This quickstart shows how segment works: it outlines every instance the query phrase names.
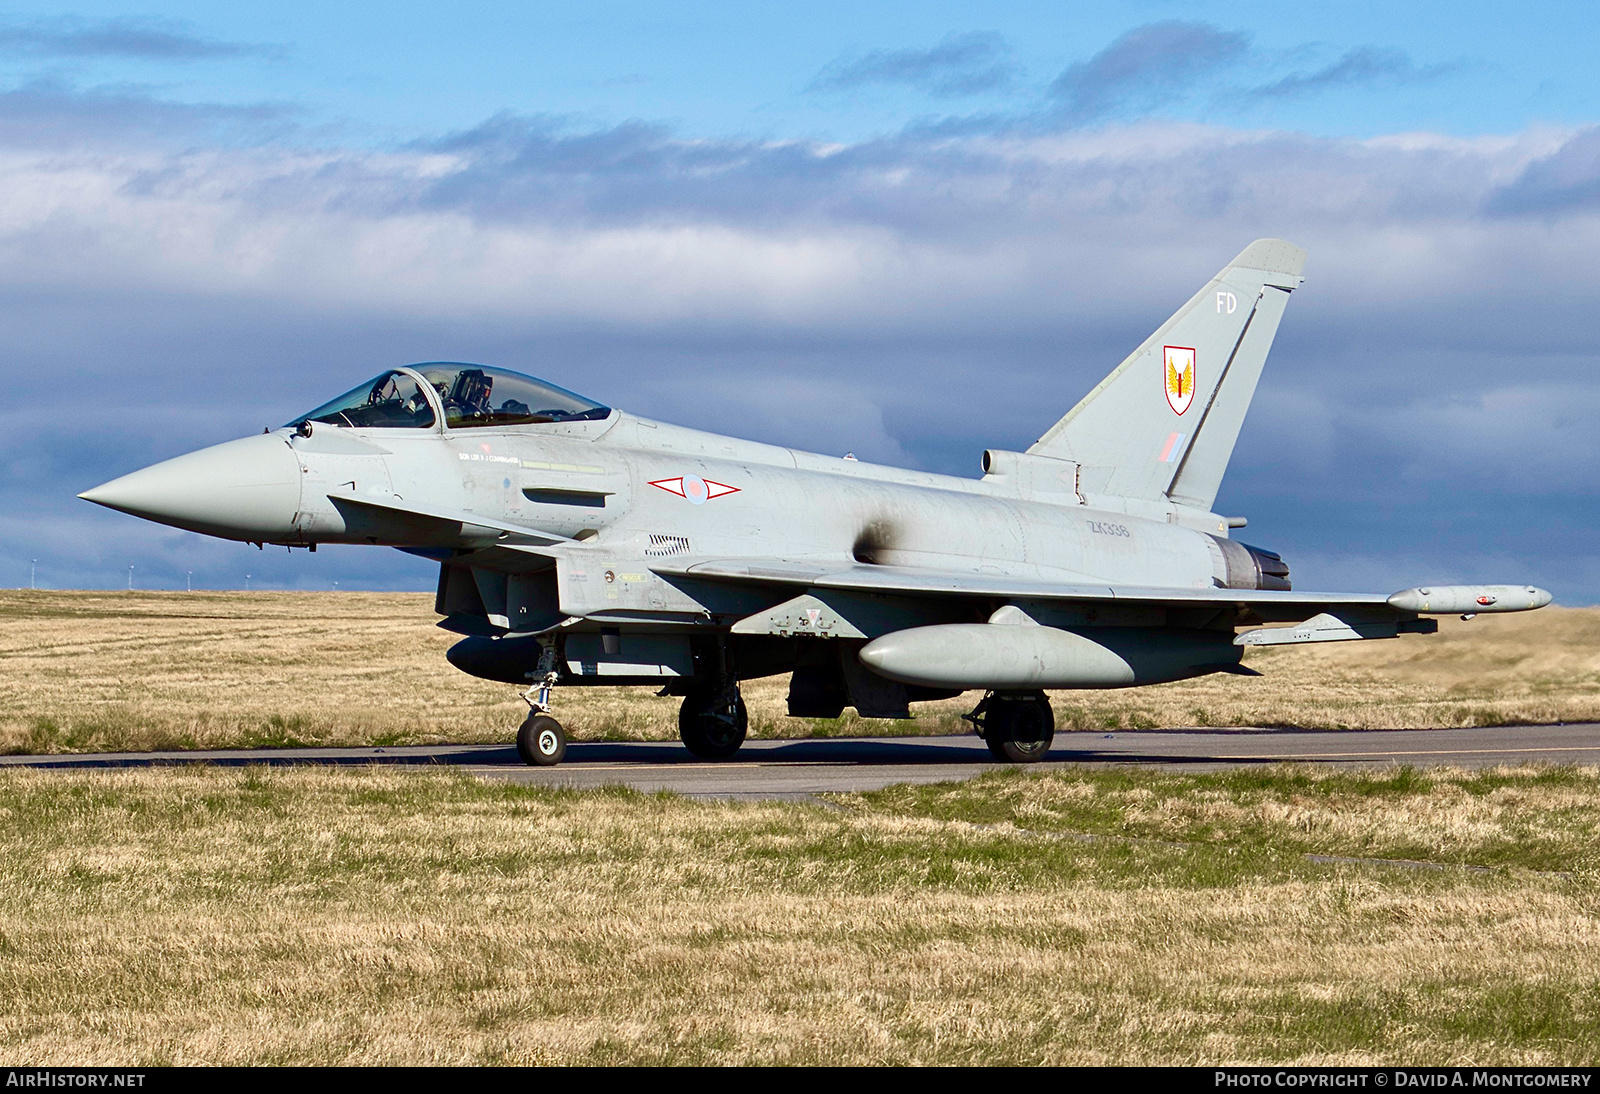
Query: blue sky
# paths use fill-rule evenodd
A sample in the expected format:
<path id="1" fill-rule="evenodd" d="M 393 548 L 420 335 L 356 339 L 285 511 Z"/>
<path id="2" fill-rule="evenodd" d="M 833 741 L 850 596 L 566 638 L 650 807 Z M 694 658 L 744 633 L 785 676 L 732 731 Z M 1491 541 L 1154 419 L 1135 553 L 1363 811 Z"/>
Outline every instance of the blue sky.
<path id="1" fill-rule="evenodd" d="M 0 371 L 11 396 L 0 409 L 0 583 L 26 584 L 30 558 L 49 586 L 146 585 L 253 585 L 429 588 L 428 566 L 388 551 L 265 555 L 96 510 L 71 495 L 144 463 L 281 422 L 393 363 L 449 357 L 519 368 L 639 413 L 756 438 L 968 475 L 983 447 L 1025 447 L 1230 256 L 1256 236 L 1282 235 L 1311 250 L 1307 287 L 1293 301 L 1218 506 L 1251 517 L 1247 539 L 1285 552 L 1300 587 L 1379 589 L 1455 579 L 1537 580 L 1569 603 L 1600 602 L 1595 316 L 1600 297 L 1600 14 L 1590 5 L 1301 4 L 1266 10 L 1207 4 L 645 4 L 280 5 L 92 4 L 0 10 Z"/>
<path id="2" fill-rule="evenodd" d="M 1236 4 L 894 3 L 682 3 L 276 4 L 262 7 L 192 3 L 141 9 L 114 3 L 10 10 L 9 77 L 59 79 L 78 86 L 137 86 L 165 98 L 237 105 L 276 104 L 306 123 L 332 125 L 344 140 L 378 142 L 464 128 L 500 111 L 560 114 L 578 126 L 605 127 L 634 117 L 665 123 L 687 134 L 854 141 L 925 118 L 1028 112 L 1048 103 L 1053 82 L 1138 27 L 1167 22 L 1211 25 L 1221 47 L 1192 71 L 1194 85 L 1150 112 L 1233 124 L 1282 126 L 1320 135 L 1368 135 L 1418 128 L 1458 135 L 1504 132 L 1535 120 L 1573 125 L 1591 119 L 1597 106 L 1594 50 L 1600 12 L 1582 3 L 1305 3 L 1260 12 Z"/>

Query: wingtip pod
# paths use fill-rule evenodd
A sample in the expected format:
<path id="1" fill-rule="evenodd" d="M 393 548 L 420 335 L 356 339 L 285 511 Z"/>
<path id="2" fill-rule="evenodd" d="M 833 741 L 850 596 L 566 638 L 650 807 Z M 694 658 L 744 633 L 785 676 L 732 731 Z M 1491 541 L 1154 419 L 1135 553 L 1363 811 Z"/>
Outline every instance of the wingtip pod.
<path id="1" fill-rule="evenodd" d="M 1255 241 L 1248 246 L 1230 263 L 1230 267 L 1240 267 L 1265 271 L 1289 276 L 1297 279 L 1302 277 L 1307 254 L 1305 250 L 1287 241 L 1273 238 L 1263 238 Z"/>
<path id="2" fill-rule="evenodd" d="M 1424 614 L 1466 614 L 1526 611 L 1541 608 L 1551 603 L 1553 597 L 1549 591 L 1533 586 L 1490 585 L 1423 586 L 1404 590 L 1387 597 L 1388 604 L 1396 609 Z"/>

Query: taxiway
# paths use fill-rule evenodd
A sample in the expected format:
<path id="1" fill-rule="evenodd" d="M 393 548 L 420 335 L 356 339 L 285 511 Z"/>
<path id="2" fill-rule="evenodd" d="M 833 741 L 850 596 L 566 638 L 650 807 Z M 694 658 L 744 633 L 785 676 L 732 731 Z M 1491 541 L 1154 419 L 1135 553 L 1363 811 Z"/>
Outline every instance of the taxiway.
<path id="1" fill-rule="evenodd" d="M 698 761 L 676 742 L 572 742 L 564 764 L 550 769 L 524 766 L 511 745 L 480 744 L 367 748 L 290 748 L 172 752 L 2 756 L 0 765 L 75 770 L 180 764 L 446 765 L 478 776 L 553 787 L 587 788 L 615 785 L 708 798 L 804 798 L 817 793 L 867 791 L 895 784 L 961 780 L 1000 767 L 976 737 L 750 740 L 733 760 L 717 762 Z M 1190 729 L 1060 733 L 1048 761 L 1033 766 L 1034 771 L 1080 764 L 1150 766 L 1204 771 L 1281 761 L 1369 768 L 1401 765 L 1483 767 L 1505 764 L 1600 764 L 1600 723 L 1399 731 L 1296 731 L 1247 729 Z"/>

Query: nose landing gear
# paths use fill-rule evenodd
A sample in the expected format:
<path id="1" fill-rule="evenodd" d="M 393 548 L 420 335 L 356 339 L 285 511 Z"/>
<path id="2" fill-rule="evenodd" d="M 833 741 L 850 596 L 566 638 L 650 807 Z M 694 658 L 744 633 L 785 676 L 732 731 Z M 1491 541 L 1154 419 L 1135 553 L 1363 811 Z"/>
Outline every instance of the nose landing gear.
<path id="1" fill-rule="evenodd" d="M 540 682 L 529 688 L 523 697 L 529 704 L 531 710 L 517 733 L 517 751 L 523 762 L 531 766 L 553 766 L 561 763 L 565 756 L 567 747 L 567 736 L 562 726 L 550 713 L 550 693 L 558 678 L 555 670 L 554 646 L 545 646 L 536 672 L 543 673 Z"/>

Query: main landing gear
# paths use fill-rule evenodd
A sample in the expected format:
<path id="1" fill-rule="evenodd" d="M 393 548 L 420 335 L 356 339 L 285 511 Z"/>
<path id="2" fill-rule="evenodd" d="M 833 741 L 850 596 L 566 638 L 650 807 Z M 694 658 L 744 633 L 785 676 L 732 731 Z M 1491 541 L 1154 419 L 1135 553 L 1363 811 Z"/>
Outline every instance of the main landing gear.
<path id="1" fill-rule="evenodd" d="M 728 679 L 721 682 L 697 687 L 686 695 L 680 708 L 679 729 L 681 739 L 690 752 L 702 759 L 717 760 L 729 758 L 737 752 L 745 740 L 748 726 L 748 715 L 736 681 Z"/>
<path id="2" fill-rule="evenodd" d="M 973 724 L 995 758 L 1005 762 L 1018 763 L 1033 763 L 1044 759 L 1053 742 L 1054 728 L 1053 712 L 1046 694 L 1041 691 L 1028 693 L 987 694 L 970 715 L 964 717 Z"/>

